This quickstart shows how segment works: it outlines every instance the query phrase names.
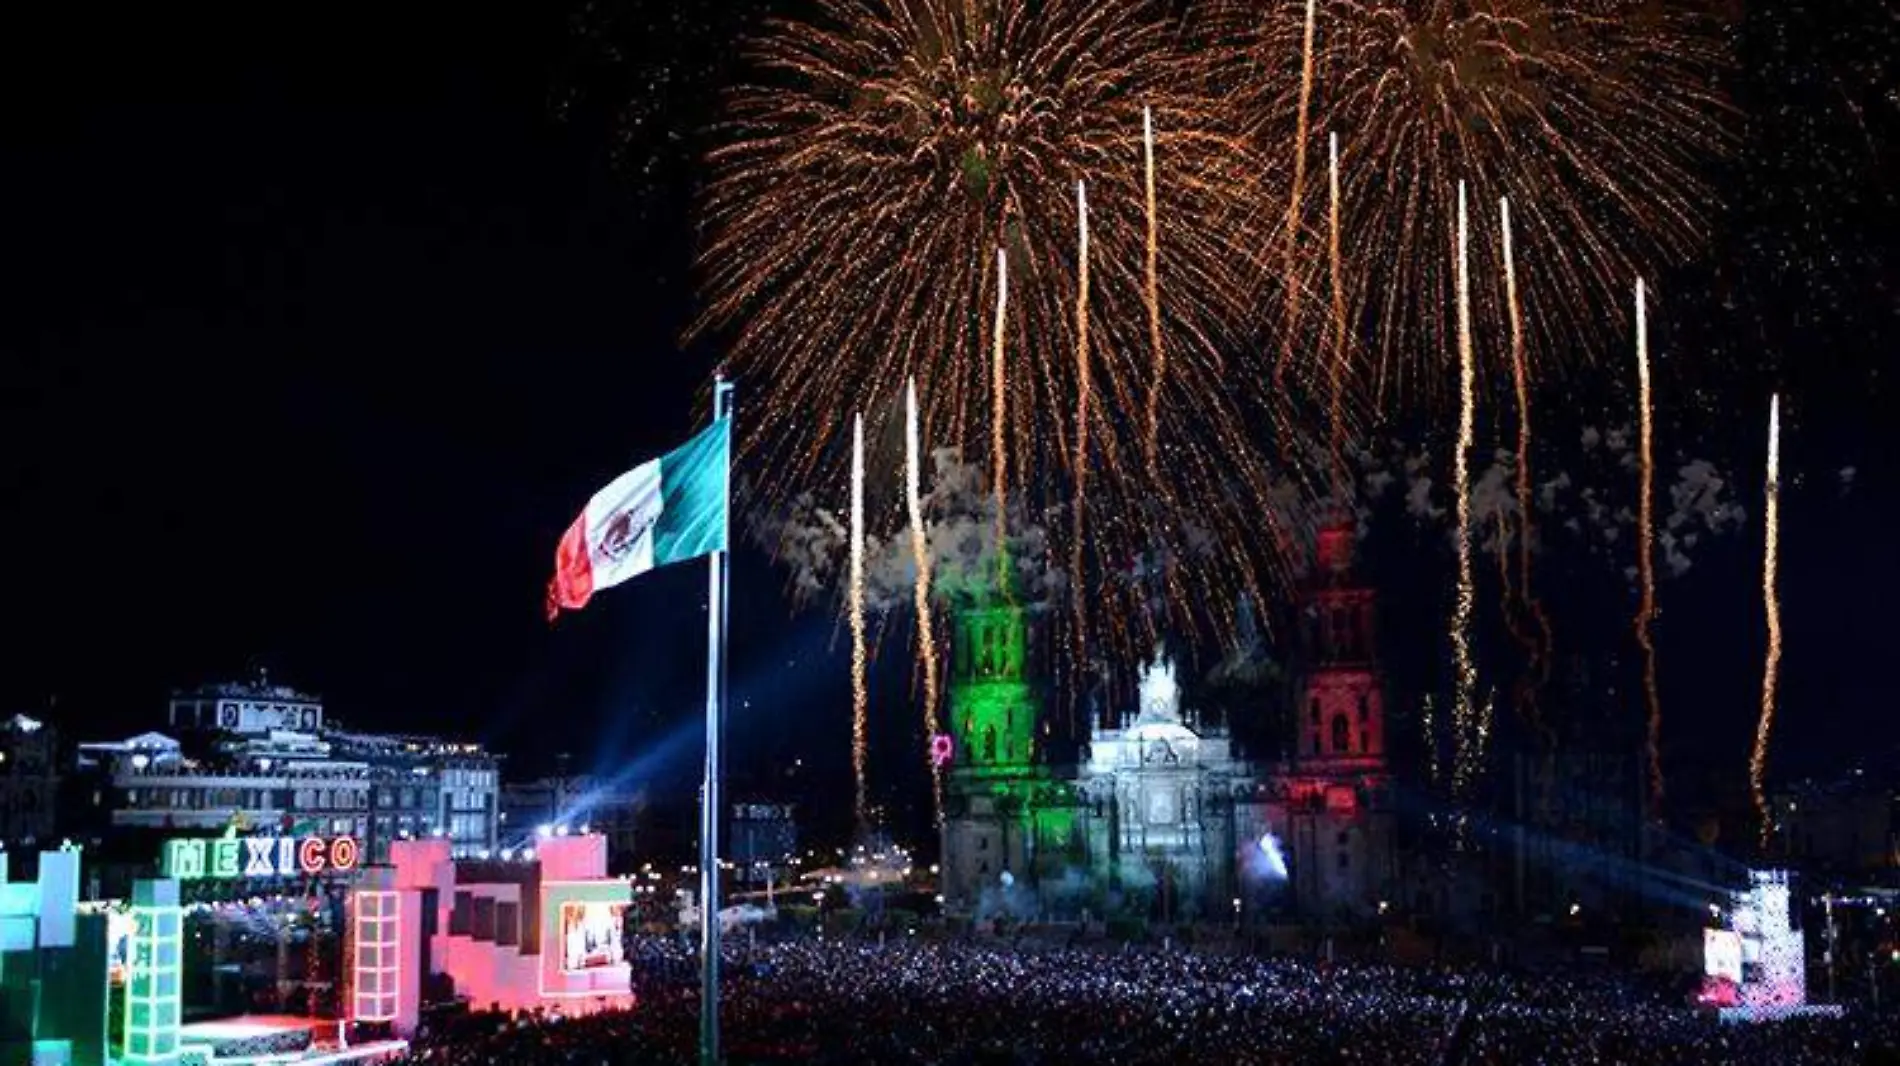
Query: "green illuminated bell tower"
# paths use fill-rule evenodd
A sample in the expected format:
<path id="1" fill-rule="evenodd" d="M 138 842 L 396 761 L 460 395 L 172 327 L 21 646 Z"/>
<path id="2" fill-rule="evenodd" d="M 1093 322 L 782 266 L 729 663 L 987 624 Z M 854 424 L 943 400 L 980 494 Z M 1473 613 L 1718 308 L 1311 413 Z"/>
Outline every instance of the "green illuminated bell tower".
<path id="1" fill-rule="evenodd" d="M 975 910 L 983 892 L 1016 886 L 1025 891 L 1034 883 L 1033 863 L 1037 853 L 1035 813 L 1050 778 L 1037 749 L 1042 695 L 1035 681 L 1028 611 L 993 588 L 960 603 L 951 611 L 953 660 L 949 690 L 949 723 L 954 753 L 946 778 L 941 860 L 941 891 L 948 909 L 965 913 Z"/>
<path id="2" fill-rule="evenodd" d="M 988 778 L 1019 775 L 1035 762 L 1034 748 L 1038 705 L 1037 695 L 1027 679 L 1028 627 L 1024 608 L 1008 604 L 994 604 L 955 611 L 953 640 L 954 658 L 950 692 L 950 721 L 955 743 L 954 769 L 963 776 Z"/>

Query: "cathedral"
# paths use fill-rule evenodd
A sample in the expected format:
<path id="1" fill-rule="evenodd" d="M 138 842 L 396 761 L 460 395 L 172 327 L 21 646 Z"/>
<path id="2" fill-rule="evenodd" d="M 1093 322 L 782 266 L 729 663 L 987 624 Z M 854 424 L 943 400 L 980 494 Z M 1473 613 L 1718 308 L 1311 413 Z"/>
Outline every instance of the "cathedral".
<path id="1" fill-rule="evenodd" d="M 1294 688 L 1287 757 L 1270 763 L 1244 759 L 1225 729 L 1191 725 L 1183 713 L 1173 665 L 1161 654 L 1145 667 L 1135 714 L 1103 716 L 1074 761 L 1052 761 L 1039 742 L 1047 738 L 1027 612 L 1004 599 L 968 604 L 955 613 L 950 696 L 951 759 L 946 775 L 941 869 L 946 907 L 954 912 L 980 913 L 1004 899 L 1052 916 L 1134 914 L 1164 921 L 1235 920 L 1243 908 L 1287 910 L 1318 919 L 1372 912 L 1396 888 L 1395 830 L 1381 684 L 1373 639 L 1374 595 L 1352 575 L 1353 529 L 1345 524 L 1320 531 L 1316 567 L 1303 590 L 1302 670 Z"/>

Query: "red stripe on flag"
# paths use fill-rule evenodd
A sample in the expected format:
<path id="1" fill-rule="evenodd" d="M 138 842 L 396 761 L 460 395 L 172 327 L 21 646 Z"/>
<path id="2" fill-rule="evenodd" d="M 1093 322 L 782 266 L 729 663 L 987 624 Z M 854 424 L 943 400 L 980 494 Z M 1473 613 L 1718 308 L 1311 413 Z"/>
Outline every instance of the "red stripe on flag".
<path id="1" fill-rule="evenodd" d="M 557 549 L 556 569 L 548 587 L 547 608 L 550 621 L 554 619 L 562 609 L 576 610 L 586 605 L 593 592 L 593 580 L 585 527 L 585 515 L 576 518 L 564 534 Z"/>

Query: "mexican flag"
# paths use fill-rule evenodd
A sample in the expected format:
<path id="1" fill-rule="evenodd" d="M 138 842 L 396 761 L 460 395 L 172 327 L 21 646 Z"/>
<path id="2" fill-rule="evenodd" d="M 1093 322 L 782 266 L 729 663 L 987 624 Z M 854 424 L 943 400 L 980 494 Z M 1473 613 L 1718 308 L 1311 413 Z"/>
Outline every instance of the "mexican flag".
<path id="1" fill-rule="evenodd" d="M 691 559 L 727 549 L 730 419 L 720 418 L 680 448 L 621 475 L 595 494 L 561 539 L 547 601 L 550 621 L 562 610 L 582 608 L 597 590 L 612 587 L 662 565 Z"/>

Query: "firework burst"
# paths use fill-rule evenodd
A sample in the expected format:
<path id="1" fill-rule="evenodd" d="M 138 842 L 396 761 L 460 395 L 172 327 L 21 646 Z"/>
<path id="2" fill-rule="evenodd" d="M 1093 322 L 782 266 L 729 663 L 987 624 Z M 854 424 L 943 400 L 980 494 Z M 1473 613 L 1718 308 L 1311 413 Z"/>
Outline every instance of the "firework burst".
<path id="1" fill-rule="evenodd" d="M 1533 357 L 1594 347 L 1549 343 L 1556 338 L 1583 337 L 1601 343 L 1621 333 L 1628 280 L 1698 248 L 1711 198 L 1700 169 L 1725 146 L 1725 106 L 1711 86 L 1727 59 L 1720 23 L 1699 0 L 1338 0 L 1320 6 L 1315 26 L 1306 0 L 1212 0 L 1211 46 L 1233 59 L 1252 138 L 1263 148 L 1303 144 L 1307 127 L 1340 132 L 1365 185 L 1381 192 L 1352 200 L 1344 224 L 1353 257 L 1354 318 L 1377 370 L 1378 393 L 1444 390 L 1442 354 L 1453 351 L 1455 324 L 1447 320 L 1455 281 L 1438 249 L 1455 224 L 1449 190 L 1462 180 L 1480 197 L 1512 199 L 1520 247 L 1536 254 L 1541 267 L 1522 293 Z M 1503 295 L 1486 286 L 1473 294 L 1480 336 L 1503 337 L 1508 327 Z M 1474 220 L 1479 247 L 1499 246 L 1488 220 Z"/>
<path id="2" fill-rule="evenodd" d="M 848 410 L 916 378 L 925 443 L 988 458 L 1026 514 L 1069 508 L 1088 487 L 1087 538 L 1055 547 L 1054 559 L 1085 553 L 1068 577 L 1089 587 L 1087 628 L 1116 636 L 1152 609 L 1148 591 L 1129 575 L 1164 557 L 1169 620 L 1231 633 L 1239 598 L 1261 599 L 1287 576 L 1259 525 L 1269 514 L 1266 427 L 1295 416 L 1286 404 L 1242 383 L 1264 381 L 1272 359 L 1240 335 L 1262 275 L 1272 273 L 1276 178 L 1238 135 L 1206 55 L 1185 41 L 1179 24 L 1148 0 L 817 0 L 810 20 L 772 22 L 753 45 L 751 85 L 736 92 L 710 158 L 701 274 L 708 307 L 698 327 L 728 340 L 731 365 L 767 397 L 740 450 L 782 495 L 834 483 L 842 471 L 837 428 L 819 412 Z M 1080 314 L 1077 188 L 1087 182 L 1091 309 Z M 1144 117 L 1151 114 L 1152 151 L 1166 166 L 1151 170 Z"/>

